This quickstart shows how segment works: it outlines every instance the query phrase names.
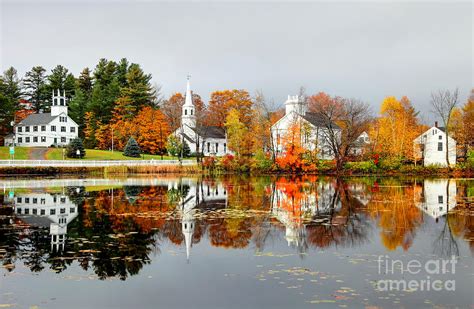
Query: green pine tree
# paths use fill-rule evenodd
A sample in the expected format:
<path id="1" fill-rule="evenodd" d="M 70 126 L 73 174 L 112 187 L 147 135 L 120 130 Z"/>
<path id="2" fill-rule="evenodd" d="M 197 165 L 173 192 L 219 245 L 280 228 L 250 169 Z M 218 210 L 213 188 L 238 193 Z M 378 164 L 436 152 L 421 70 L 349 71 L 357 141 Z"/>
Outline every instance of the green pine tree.
<path id="1" fill-rule="evenodd" d="M 135 139 L 132 137 L 130 137 L 125 147 L 123 154 L 125 156 L 132 157 L 136 157 L 136 158 L 140 157 L 141 153 L 140 147 L 139 146 Z"/>
<path id="2" fill-rule="evenodd" d="M 68 158 L 80 158 L 82 159 L 85 155 L 86 152 L 84 148 L 82 140 L 79 138 L 74 138 L 68 145 L 66 150 L 66 154 Z M 79 153 L 78 155 L 78 151 L 79 149 Z"/>

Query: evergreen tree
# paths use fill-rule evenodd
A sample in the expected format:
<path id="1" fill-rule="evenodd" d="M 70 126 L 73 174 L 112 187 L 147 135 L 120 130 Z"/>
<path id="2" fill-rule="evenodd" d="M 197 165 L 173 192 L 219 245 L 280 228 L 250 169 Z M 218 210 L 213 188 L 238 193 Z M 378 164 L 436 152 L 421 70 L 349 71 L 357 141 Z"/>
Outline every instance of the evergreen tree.
<path id="1" fill-rule="evenodd" d="M 84 138 L 85 118 L 85 114 L 88 102 L 87 98 L 83 91 L 78 88 L 74 97 L 69 103 L 69 116 L 78 124 L 79 128 L 79 136 Z"/>
<path id="2" fill-rule="evenodd" d="M 145 74 L 144 72 L 138 64 L 131 64 L 128 70 L 126 77 L 127 81 L 127 85 L 121 89 L 122 96 L 126 96 L 130 98 L 132 103 L 135 107 L 136 110 L 140 110 L 143 107 L 147 105 L 151 105 L 154 103 L 156 95 L 153 87 L 150 82 L 151 80 L 151 74 Z"/>
<path id="3" fill-rule="evenodd" d="M 140 157 L 141 153 L 140 147 L 139 146 L 135 139 L 132 137 L 130 137 L 125 147 L 123 154 L 125 156 L 132 157 L 136 157 L 136 158 Z"/>
<path id="4" fill-rule="evenodd" d="M 82 158 L 84 157 L 86 152 L 85 151 L 81 138 L 76 138 L 72 140 L 71 141 L 68 145 L 66 150 L 66 154 L 68 158 Z M 78 149 L 79 151 L 79 156 L 77 153 Z"/>
<path id="5" fill-rule="evenodd" d="M 86 67 L 87 68 L 84 68 L 80 74 L 80 75 L 77 80 L 76 89 L 76 91 L 79 90 L 84 94 L 87 99 L 90 99 L 92 92 L 92 79 L 90 69 Z"/>
<path id="6" fill-rule="evenodd" d="M 19 100 L 22 94 L 21 91 L 21 82 L 18 77 L 16 69 L 12 67 L 6 70 L 2 76 L 0 76 L 0 138 L 2 138 L 9 133 L 11 133 L 12 129 L 11 123 L 14 119 L 15 112 L 19 107 Z"/>
<path id="7" fill-rule="evenodd" d="M 66 92 L 66 96 L 69 98 L 73 97 L 75 89 L 75 79 L 73 75 L 69 73 L 68 69 L 61 65 L 57 65 L 51 72 L 51 75 L 48 76 L 49 83 L 48 92 L 51 94 L 52 90 L 57 91 L 58 89 Z"/>
<path id="8" fill-rule="evenodd" d="M 100 59 L 93 73 L 95 82 L 92 88 L 92 96 L 87 110 L 93 112 L 97 120 L 103 123 L 108 123 L 111 118 L 115 103 L 120 94 L 120 85 L 117 76 L 117 65 L 115 62 L 104 59 Z"/>
<path id="9" fill-rule="evenodd" d="M 34 109 L 37 113 L 45 108 L 50 97 L 52 93 L 48 93 L 46 70 L 41 66 L 36 66 L 26 73 L 23 83 L 26 95 L 27 100 L 32 104 Z"/>
<path id="10" fill-rule="evenodd" d="M 185 141 L 183 141 L 183 147 L 182 145 L 183 149 L 182 151 L 183 153 L 183 157 L 189 157 L 191 152 L 190 149 L 190 148 L 187 142 Z"/>

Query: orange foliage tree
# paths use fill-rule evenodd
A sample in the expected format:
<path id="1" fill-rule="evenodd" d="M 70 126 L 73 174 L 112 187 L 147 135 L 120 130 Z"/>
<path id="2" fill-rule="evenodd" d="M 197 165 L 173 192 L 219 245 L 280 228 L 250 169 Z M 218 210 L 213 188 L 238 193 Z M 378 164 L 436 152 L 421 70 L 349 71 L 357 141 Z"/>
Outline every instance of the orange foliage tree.
<path id="1" fill-rule="evenodd" d="M 253 103 L 249 93 L 245 90 L 230 90 L 216 91 L 212 93 L 209 103 L 208 108 L 207 118 L 205 122 L 206 125 L 223 127 L 225 124 L 226 118 L 231 109 L 236 109 L 239 113 L 239 119 L 248 127 L 250 126 L 252 118 L 252 109 Z"/>
<path id="2" fill-rule="evenodd" d="M 369 133 L 371 140 L 374 144 L 375 151 L 383 154 L 384 156 L 392 158 L 401 158 L 414 159 L 414 154 L 413 141 L 417 136 L 421 134 L 420 129 L 420 125 L 417 117 L 418 113 L 416 112 L 409 99 L 405 96 L 398 100 L 395 97 L 391 96 L 385 98 L 380 109 L 380 117 L 375 121 L 375 125 L 371 127 Z"/>

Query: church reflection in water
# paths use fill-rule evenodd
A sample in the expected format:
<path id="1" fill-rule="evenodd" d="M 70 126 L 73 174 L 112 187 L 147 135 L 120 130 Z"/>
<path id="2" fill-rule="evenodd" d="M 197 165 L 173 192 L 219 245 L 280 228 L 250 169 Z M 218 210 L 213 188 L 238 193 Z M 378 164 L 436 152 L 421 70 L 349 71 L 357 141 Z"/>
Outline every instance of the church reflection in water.
<path id="1" fill-rule="evenodd" d="M 46 180 L 41 188 L 12 188 L 10 194 L 1 195 L 3 218 L 1 222 L 3 230 L 9 230 L 0 239 L 0 244 L 11 248 L 0 259 L 5 264 L 21 259 L 26 248 L 37 252 L 24 262 L 34 271 L 40 271 L 45 263 L 53 264 L 59 272 L 75 260 L 85 269 L 93 268 L 99 278 L 117 276 L 123 279 L 135 274 L 151 260 L 151 254 L 160 254 L 164 241 L 182 247 L 187 263 L 191 260 L 193 246 L 210 246 L 231 249 L 253 248 L 258 251 L 265 251 L 267 246 L 282 241 L 289 250 L 301 253 L 320 248 L 359 247 L 370 241 L 374 230 L 379 230 L 381 242 L 388 251 L 401 247 L 408 251 L 420 227 L 431 222 L 445 222 L 437 245 L 443 254 L 457 252 L 457 243 L 461 237 L 473 248 L 474 220 L 458 211 L 459 199 L 464 200 L 472 188 L 472 182 L 443 179 L 430 179 L 408 183 L 397 179 L 342 179 L 309 177 L 244 179 L 237 177 L 209 178 L 130 178 L 123 180 L 68 180 L 68 186 L 58 187 L 56 183 L 48 189 Z M 461 207 L 469 207 L 464 201 Z"/>

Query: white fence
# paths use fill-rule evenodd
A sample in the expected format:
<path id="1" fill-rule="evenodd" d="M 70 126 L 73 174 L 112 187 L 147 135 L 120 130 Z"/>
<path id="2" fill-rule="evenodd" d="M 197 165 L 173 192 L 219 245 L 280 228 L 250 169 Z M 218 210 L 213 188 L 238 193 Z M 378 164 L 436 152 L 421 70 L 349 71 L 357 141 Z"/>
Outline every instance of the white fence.
<path id="1" fill-rule="evenodd" d="M 97 167 L 120 166 L 155 166 L 178 165 L 182 164 L 188 166 L 197 164 L 195 160 L 183 160 L 180 164 L 180 160 L 115 160 L 117 161 L 105 160 L 66 160 L 0 160 L 0 167 Z"/>

